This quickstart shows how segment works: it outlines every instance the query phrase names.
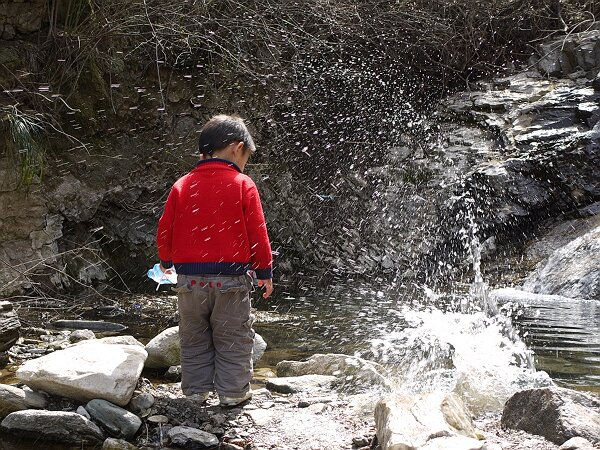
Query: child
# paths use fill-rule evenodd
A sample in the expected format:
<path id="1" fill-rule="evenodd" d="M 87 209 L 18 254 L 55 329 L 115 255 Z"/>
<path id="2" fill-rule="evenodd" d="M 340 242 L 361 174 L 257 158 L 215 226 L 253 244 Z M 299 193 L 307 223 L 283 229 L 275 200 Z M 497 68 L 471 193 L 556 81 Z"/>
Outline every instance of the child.
<path id="1" fill-rule="evenodd" d="M 250 156 L 255 150 L 254 142 L 242 119 L 236 116 L 218 115 L 209 120 L 201 129 L 199 139 L 201 158 L 196 167 L 173 185 L 158 225 L 157 244 L 162 270 L 166 271 L 173 266 L 178 274 L 177 292 L 180 317 L 179 331 L 181 344 L 182 390 L 185 395 L 205 402 L 215 389 L 223 406 L 234 406 L 251 398 L 252 358 L 254 335 L 249 292 L 252 286 L 252 279 L 248 272 L 253 269 L 258 279 L 258 285 L 265 288 L 264 299 L 272 294 L 272 255 L 263 212 L 256 185 L 243 171 Z"/>

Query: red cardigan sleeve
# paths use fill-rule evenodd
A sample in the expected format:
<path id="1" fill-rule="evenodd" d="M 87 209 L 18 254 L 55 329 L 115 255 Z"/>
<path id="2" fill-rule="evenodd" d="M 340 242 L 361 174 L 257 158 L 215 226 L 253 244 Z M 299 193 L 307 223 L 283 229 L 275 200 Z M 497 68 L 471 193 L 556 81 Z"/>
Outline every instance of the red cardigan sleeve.
<path id="1" fill-rule="evenodd" d="M 160 262 L 164 268 L 169 268 L 173 266 L 172 259 L 172 243 L 173 223 L 175 215 L 176 202 L 177 198 L 177 191 L 175 187 L 173 187 L 170 192 L 165 205 L 163 213 L 159 220 L 156 241 Z"/>
<path id="2" fill-rule="evenodd" d="M 248 235 L 251 255 L 250 261 L 252 268 L 255 272 L 258 279 L 268 279 L 272 278 L 272 256 L 270 243 L 263 211 L 257 187 L 250 179 L 244 188 L 243 202 L 244 218 Z"/>

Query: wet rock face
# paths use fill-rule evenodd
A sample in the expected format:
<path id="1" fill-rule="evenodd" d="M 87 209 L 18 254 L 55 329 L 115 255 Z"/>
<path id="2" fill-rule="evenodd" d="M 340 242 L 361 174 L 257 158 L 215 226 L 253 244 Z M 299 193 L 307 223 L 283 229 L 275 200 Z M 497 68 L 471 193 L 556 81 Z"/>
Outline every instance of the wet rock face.
<path id="1" fill-rule="evenodd" d="M 591 73 L 595 70 L 600 69 L 600 30 L 572 34 L 567 37 L 563 37 L 538 45 L 538 51 L 540 58 L 538 65 L 539 69 L 544 73 L 553 76 L 566 76 L 580 70 Z"/>
<path id="2" fill-rule="evenodd" d="M 526 279 L 523 288 L 528 291 L 538 294 L 549 294 L 582 299 L 600 299 L 600 226 L 559 248 Z"/>
<path id="3" fill-rule="evenodd" d="M 0 301 L 0 352 L 3 352 L 11 348 L 19 338 L 21 324 L 16 313 L 13 311 L 13 307 L 11 303 L 7 301 Z"/>
<path id="4" fill-rule="evenodd" d="M 479 226 L 481 240 L 498 233 L 510 236 L 517 232 L 530 232 L 534 226 L 549 218 L 573 212 L 600 199 L 600 105 L 600 92 L 592 88 L 590 80 L 585 78 L 547 80 L 532 71 L 480 84 L 481 90 L 449 97 L 440 111 L 441 116 L 453 121 L 461 118 L 490 133 L 489 147 L 479 152 L 479 159 L 457 184 L 454 197 L 440 206 L 440 222 L 448 225 L 442 228 L 437 242 L 446 241 L 434 254 L 440 256 L 441 251 L 461 247 L 456 238 L 467 222 L 466 216 L 470 215 Z"/>
<path id="5" fill-rule="evenodd" d="M 569 36 L 557 54 L 556 42 L 546 43 L 542 54 L 550 54 L 538 63 L 544 73 L 529 72 L 474 85 L 472 89 L 445 99 L 423 125 L 427 139 L 418 139 L 408 132 L 392 148 L 376 148 L 382 159 L 351 167 L 338 161 L 322 160 L 302 179 L 281 153 L 247 168 L 259 186 L 274 246 L 285 249 L 276 261 L 282 271 L 330 269 L 335 274 L 402 274 L 408 280 L 462 248 L 458 232 L 465 227 L 466 201 L 470 199 L 485 237 L 497 233 L 516 234 L 550 216 L 572 211 L 600 198 L 598 135 L 600 82 L 598 61 L 599 31 Z M 8 163 L 0 157 L 0 257 L 9 263 L 0 268 L 0 296 L 31 285 L 29 280 L 23 279 L 10 267 L 34 260 L 25 270 L 41 260 L 58 268 L 67 265 L 69 274 L 84 284 L 100 280 L 113 280 L 109 263 L 134 289 L 145 285 L 140 269 L 156 258 L 154 235 L 166 193 L 176 177 L 193 167 L 195 158 L 188 153 L 194 146 L 196 128 L 206 118 L 183 100 L 191 97 L 181 75 L 173 71 L 168 92 L 170 128 L 162 131 L 181 144 L 181 150 L 166 152 L 161 146 L 164 138 L 145 126 L 157 118 L 155 108 L 138 107 L 136 100 L 114 90 L 118 124 L 98 120 L 85 131 L 85 140 L 100 141 L 98 156 L 57 147 L 57 159 L 48 158 L 48 171 L 42 184 L 25 196 L 5 184 L 9 174 Z M 320 165 L 339 165 L 339 174 L 326 183 L 318 179 Z M 75 288 L 78 284 L 57 271 L 49 281 L 58 286 Z M 84 256 L 63 258 L 58 248 Z M 263 139 L 262 145 L 279 149 L 279 144 Z M 88 242 L 85 249 L 74 248 L 76 242 Z M 549 79 L 547 73 L 561 75 L 564 79 Z M 122 73 L 123 83 L 135 83 Z"/>
<path id="6" fill-rule="evenodd" d="M 597 398 L 585 393 L 555 387 L 527 390 L 519 392 L 509 399 L 503 410 L 501 423 L 503 428 L 519 429 L 534 434 L 540 435 L 553 442 L 560 445 L 574 437 L 582 437 L 594 443 L 600 442 L 600 402 Z"/>

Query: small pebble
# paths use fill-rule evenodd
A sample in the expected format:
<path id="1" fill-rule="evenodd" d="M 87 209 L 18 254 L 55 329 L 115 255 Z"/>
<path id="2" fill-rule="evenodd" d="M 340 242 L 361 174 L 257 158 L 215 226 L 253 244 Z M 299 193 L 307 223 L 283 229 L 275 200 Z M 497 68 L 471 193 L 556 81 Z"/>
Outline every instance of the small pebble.
<path id="1" fill-rule="evenodd" d="M 371 442 L 370 438 L 366 436 L 357 436 L 359 437 L 354 437 L 352 438 L 352 442 L 355 446 L 360 447 L 362 447 L 369 446 Z"/>

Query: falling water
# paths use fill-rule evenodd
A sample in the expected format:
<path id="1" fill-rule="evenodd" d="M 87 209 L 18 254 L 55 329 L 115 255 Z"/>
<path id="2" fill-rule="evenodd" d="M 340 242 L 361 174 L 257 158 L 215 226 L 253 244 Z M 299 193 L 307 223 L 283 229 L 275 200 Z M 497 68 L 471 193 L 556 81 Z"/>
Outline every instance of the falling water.
<path id="1" fill-rule="evenodd" d="M 552 384 L 546 372 L 535 372 L 532 353 L 520 338 L 506 311 L 501 311 L 489 291 L 481 272 L 481 247 L 475 222 L 470 217 L 467 244 L 471 255 L 474 279 L 467 292 L 457 295 L 439 294 L 423 286 L 423 299 L 416 306 L 404 307 L 396 314 L 401 320 L 382 326 L 378 337 L 371 340 L 372 351 L 380 360 L 394 371 L 397 379 L 397 390 L 406 393 L 415 393 L 434 390 L 453 391 L 462 396 L 474 412 L 498 411 L 513 393 L 524 388 Z"/>

